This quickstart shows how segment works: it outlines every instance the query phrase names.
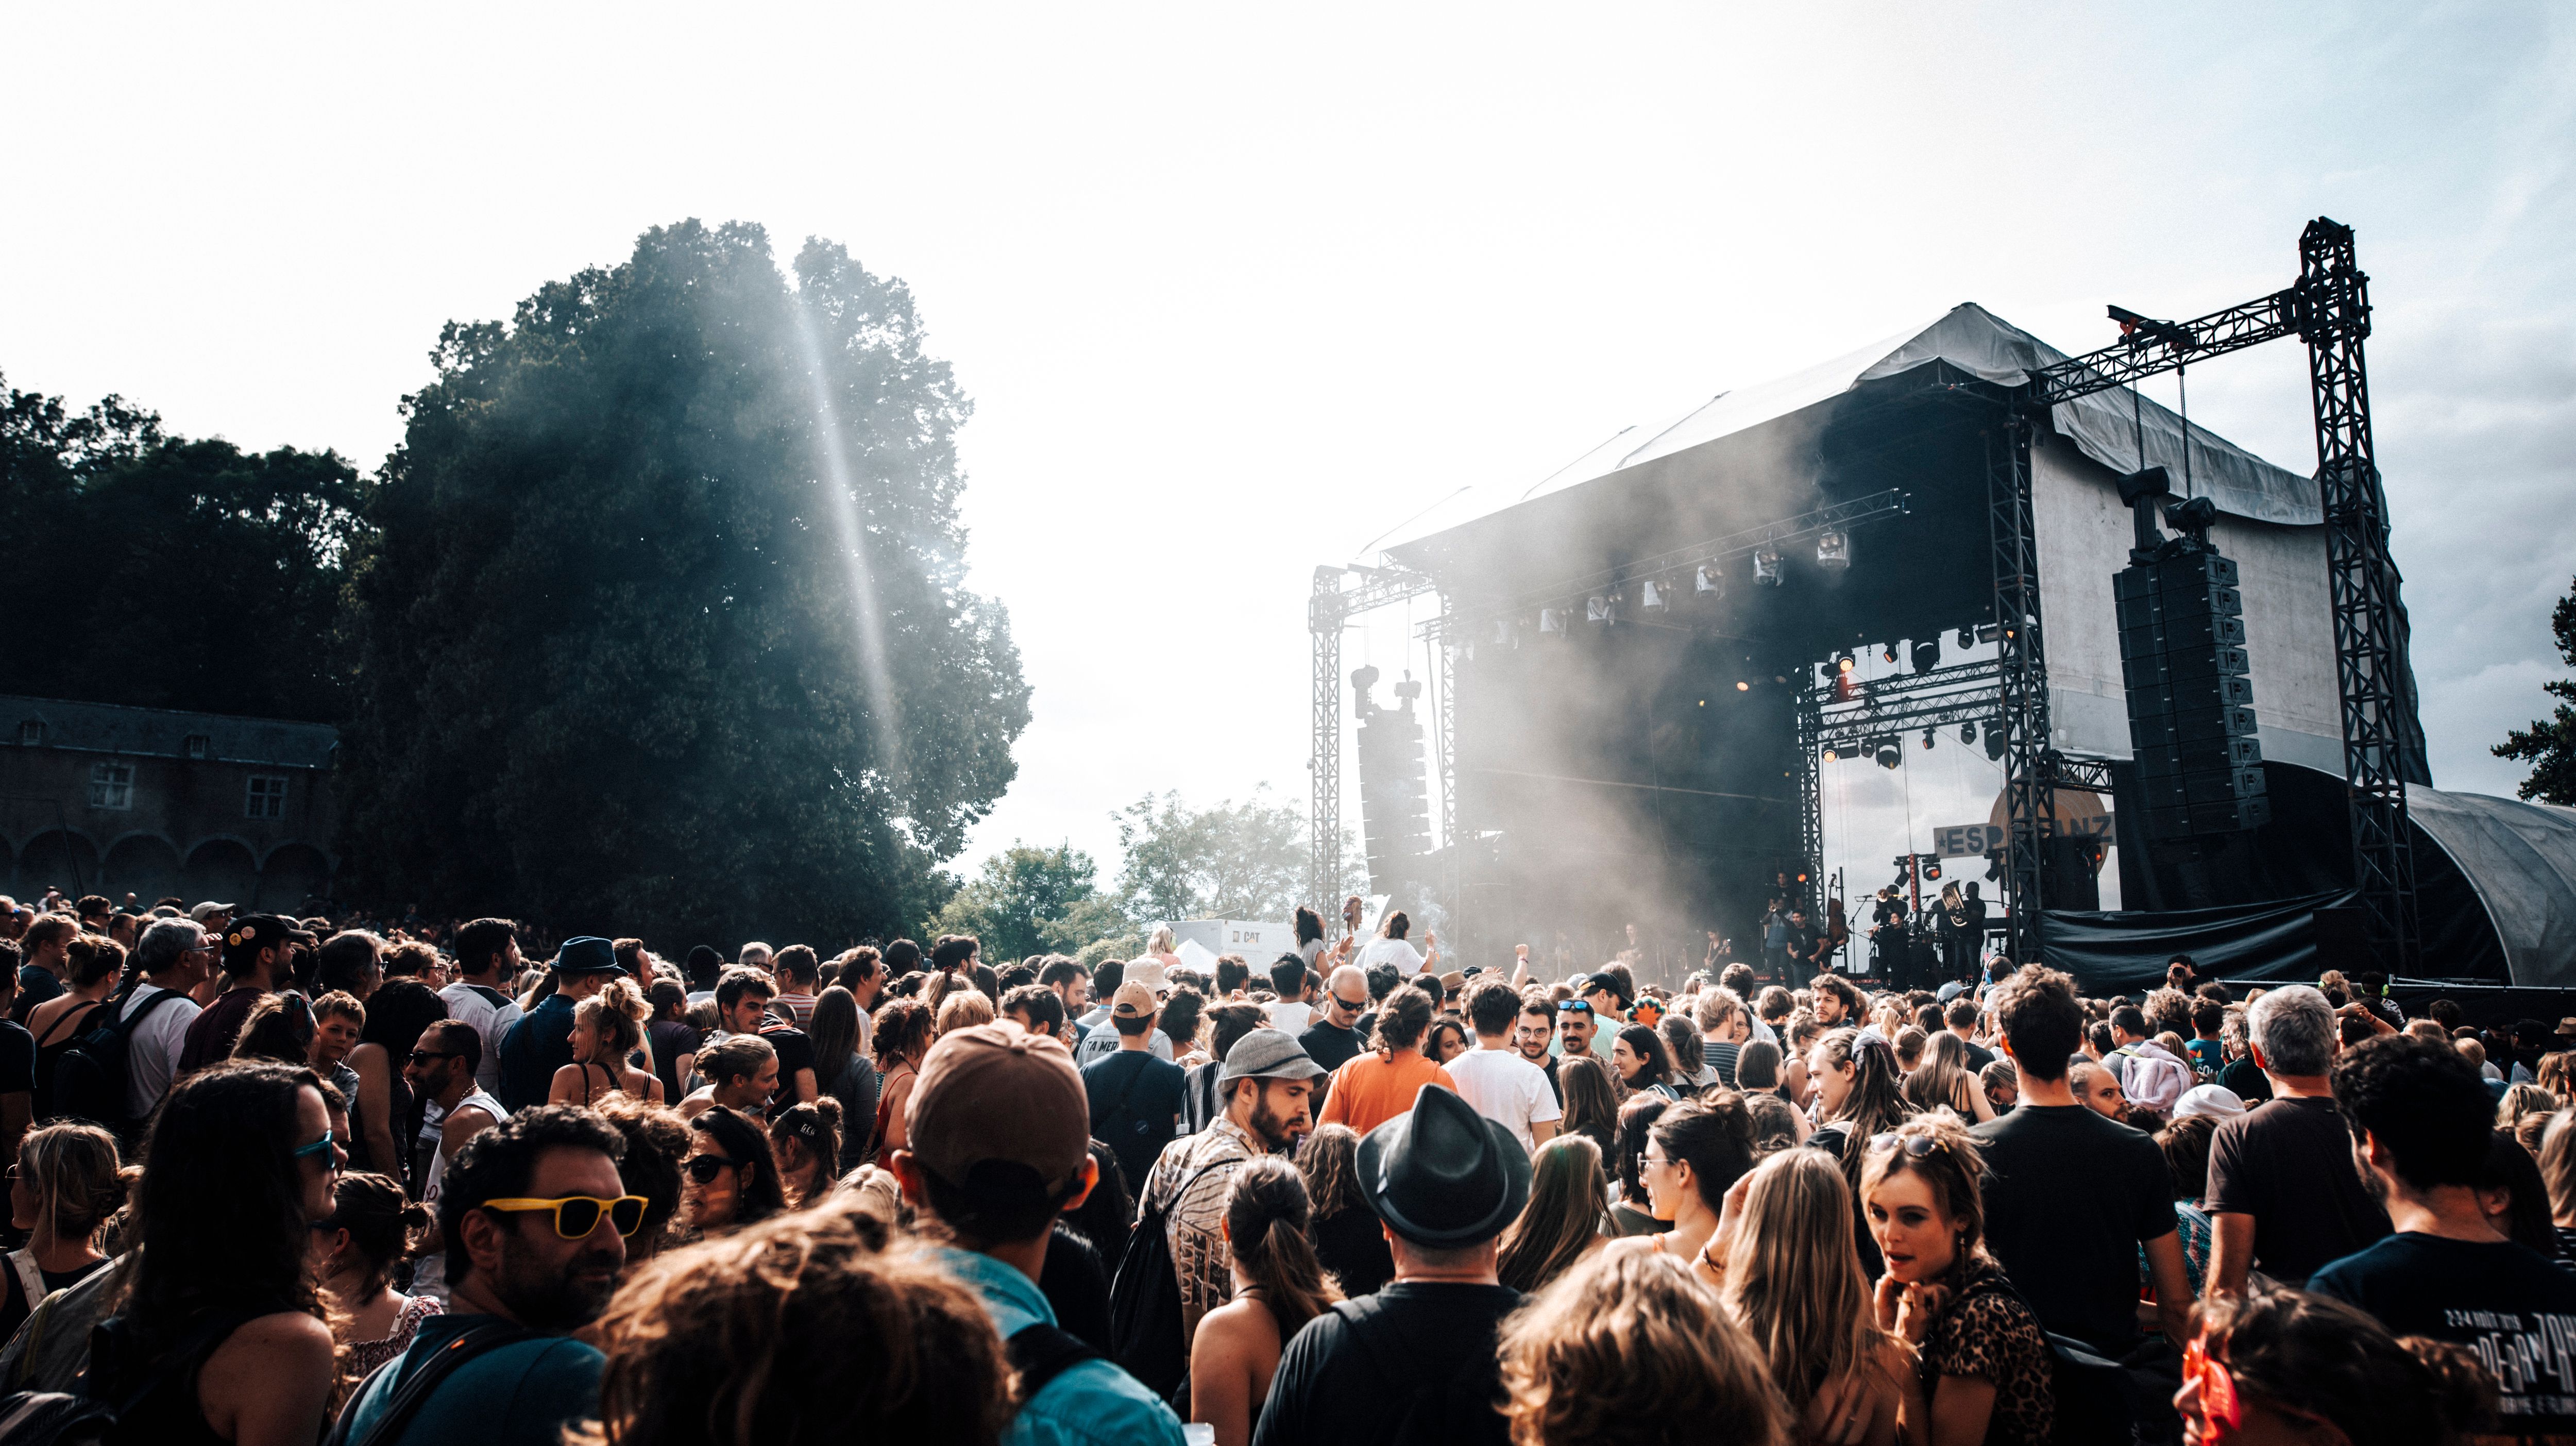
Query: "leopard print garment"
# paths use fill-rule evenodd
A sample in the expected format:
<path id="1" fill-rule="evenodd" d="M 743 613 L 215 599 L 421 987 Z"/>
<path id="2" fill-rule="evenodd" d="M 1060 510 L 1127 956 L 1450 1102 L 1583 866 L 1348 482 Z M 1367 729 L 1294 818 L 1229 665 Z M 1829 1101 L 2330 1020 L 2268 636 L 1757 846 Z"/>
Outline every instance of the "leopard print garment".
<path id="1" fill-rule="evenodd" d="M 1954 1298 L 1933 1325 L 1920 1355 L 1922 1385 L 1928 1401 L 1943 1374 L 1993 1382 L 1997 1397 L 1985 1439 L 1989 1446 L 2046 1446 L 2055 1420 L 2052 1393 L 2053 1355 L 2038 1320 L 2013 1292 L 1993 1265 L 1972 1265 L 1956 1282 Z"/>

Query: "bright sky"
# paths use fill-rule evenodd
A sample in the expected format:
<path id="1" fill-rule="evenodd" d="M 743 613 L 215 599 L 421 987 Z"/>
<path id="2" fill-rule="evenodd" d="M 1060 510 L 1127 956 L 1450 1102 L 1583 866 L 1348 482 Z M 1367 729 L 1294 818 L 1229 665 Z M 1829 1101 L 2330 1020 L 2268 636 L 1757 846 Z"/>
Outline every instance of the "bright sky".
<path id="1" fill-rule="evenodd" d="M 2103 302 L 2185 317 L 2285 285 L 2301 225 L 2322 213 L 2355 226 L 2378 308 L 2370 372 L 2438 784 L 2507 793 L 2521 774 L 2485 749 L 2544 710 L 2549 608 L 2576 569 L 2576 13 L 2558 5 L 953 7 L 109 6 L 9 4 L 0 111 L 19 181 L 0 241 L 0 364 L 11 384 L 87 400 L 116 390 L 189 432 L 383 458 L 443 321 L 503 316 L 542 281 L 626 256 L 638 231 L 687 216 L 762 222 L 783 258 L 812 233 L 907 281 L 978 410 L 964 437 L 974 586 L 1007 602 L 1036 700 L 1016 782 L 961 865 L 1017 837 L 1116 852 L 1109 811 L 1151 789 L 1209 803 L 1262 785 L 1305 798 L 1308 575 L 1466 482 L 1539 478 L 1620 428 L 1833 355 L 1969 299 L 2071 351 L 2108 341 Z M 1951 744 L 1890 773 L 1855 763 L 1828 785 L 1828 825 L 1861 890 L 1933 825 L 1982 819 L 1995 781 L 1981 754 Z M 2297 471 L 2313 466 L 2303 353 L 2282 345 L 2195 370 L 2194 418 Z M 1346 653 L 1399 669 L 1400 614 Z"/>

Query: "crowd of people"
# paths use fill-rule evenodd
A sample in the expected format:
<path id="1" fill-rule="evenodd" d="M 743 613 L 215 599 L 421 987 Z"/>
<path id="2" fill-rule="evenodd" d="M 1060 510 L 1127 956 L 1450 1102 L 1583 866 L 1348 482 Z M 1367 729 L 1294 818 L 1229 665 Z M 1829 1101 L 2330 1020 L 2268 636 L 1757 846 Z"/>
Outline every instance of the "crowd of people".
<path id="1" fill-rule="evenodd" d="M 2441 999 L 2410 1019 L 2375 975 L 2237 988 L 2177 959 L 2159 988 L 2100 1000 L 2041 965 L 1907 990 L 1834 971 L 1728 962 L 1663 988 L 1620 959 L 1560 980 L 1512 962 L 1453 969 L 1394 912 L 1369 935 L 1300 908 L 1295 953 L 1188 968 L 1160 930 L 1130 960 L 984 959 L 976 939 L 688 949 L 675 964 L 637 939 L 540 939 L 506 919 L 343 927 L 204 904 L 0 903 L 0 1145 L 10 1160 L 11 1246 L 0 1288 L 0 1441 L 762 1446 L 808 1440 L 1295 1443 L 1789 1441 L 1954 1446 L 2110 1441 L 2418 1443 L 2576 1438 L 2576 1020 L 2481 1031 Z"/>

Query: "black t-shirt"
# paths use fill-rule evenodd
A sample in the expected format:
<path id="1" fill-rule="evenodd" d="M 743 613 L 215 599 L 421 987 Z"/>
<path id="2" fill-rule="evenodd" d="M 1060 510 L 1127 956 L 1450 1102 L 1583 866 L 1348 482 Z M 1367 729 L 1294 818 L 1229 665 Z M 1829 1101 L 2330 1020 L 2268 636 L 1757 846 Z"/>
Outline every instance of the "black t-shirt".
<path id="1" fill-rule="evenodd" d="M 21 966 L 19 977 L 19 991 L 10 1010 L 10 1020 L 21 1024 L 37 1006 L 66 992 L 65 987 L 51 971 L 34 964 Z"/>
<path id="2" fill-rule="evenodd" d="M 1110 1280 L 1096 1246 L 1060 1220 L 1052 1228 L 1038 1283 L 1054 1312 L 1059 1326 L 1107 1356 L 1113 1352 L 1110 1312 Z"/>
<path id="3" fill-rule="evenodd" d="M 1110 1146 L 1132 1188 L 1140 1191 L 1155 1160 L 1174 1137 L 1177 1117 L 1183 1106 L 1187 1073 L 1174 1064 L 1155 1058 L 1149 1050 L 1120 1050 L 1082 1068 L 1093 1137 Z"/>
<path id="4" fill-rule="evenodd" d="M 1379 1217 L 1364 1204 L 1348 1204 L 1327 1219 L 1311 1222 L 1310 1235 L 1321 1265 L 1336 1278 L 1346 1296 L 1355 1297 L 1375 1293 L 1395 1275 L 1391 1250 L 1383 1235 Z"/>
<path id="5" fill-rule="evenodd" d="M 2389 1217 L 2363 1186 L 2353 1161 L 2349 1130 L 2331 1098 L 2276 1098 L 2220 1125 L 2212 1137 L 2205 1200 L 2208 1211 L 2251 1215 L 2255 1222 L 2253 1266 L 2284 1284 L 2295 1286 L 2326 1264 L 2358 1251 L 2389 1232 Z"/>
<path id="6" fill-rule="evenodd" d="M 2564 1345 L 2576 1336 L 2576 1274 L 2527 1247 L 2510 1241 L 2470 1242 L 2407 1231 L 2388 1235 L 2366 1249 L 2321 1267 L 2306 1281 L 2308 1291 L 2341 1300 L 2371 1314 L 2397 1336 L 2422 1335 L 2467 1347 L 2492 1369 L 2501 1390 L 2501 1425 L 2512 1435 L 2561 1437 L 2576 1432 L 2576 1359 Z"/>
<path id="7" fill-rule="evenodd" d="M 1334 1025 L 1320 1015 L 1298 1036 L 1298 1042 L 1308 1056 L 1330 1074 L 1363 1050 L 1363 1040 L 1358 1029 L 1345 1029 Z"/>
<path id="8" fill-rule="evenodd" d="M 757 1036 L 771 1044 L 777 1055 L 779 1064 L 779 1085 L 772 1103 L 773 1115 L 782 1113 L 800 1101 L 795 1082 L 798 1070 L 816 1070 L 817 1056 L 809 1036 L 801 1030 L 782 1025 L 762 1028 Z M 817 1077 L 818 1094 L 823 1082 Z"/>
<path id="9" fill-rule="evenodd" d="M 1521 1293 L 1499 1285 L 1400 1281 L 1348 1305 L 1367 1322 L 1356 1326 L 1339 1309 L 1327 1311 L 1305 1325 L 1285 1346 L 1258 1421 L 1252 1446 L 1298 1446 L 1310 1442 L 1332 1442 L 1339 1446 L 1376 1446 L 1394 1441 L 1409 1414 L 1440 1429 L 1445 1440 L 1503 1445 L 1510 1439 L 1503 1417 L 1486 1403 L 1499 1396 L 1499 1364 L 1494 1347 L 1496 1324 L 1522 1301 Z"/>
<path id="10" fill-rule="evenodd" d="M 1989 1175 L 1983 1193 L 1987 1245 L 2048 1330 L 2076 1337 L 2116 1359 L 2137 1340 L 2138 1247 L 2176 1231 L 2170 1175 L 2154 1139 L 2082 1106 L 2022 1106 L 1971 1131 L 1983 1142 Z"/>
<path id="11" fill-rule="evenodd" d="M 1968 1039 L 1964 1034 L 1960 1038 L 1965 1050 L 1967 1061 L 1966 1068 L 1971 1075 L 1981 1073 L 1997 1056 L 1992 1052 Z"/>
<path id="12" fill-rule="evenodd" d="M 2250 1107 L 2273 1098 L 2269 1080 L 2249 1056 L 2228 1064 L 2220 1070 L 2217 1083 L 2233 1092 Z"/>
<path id="13" fill-rule="evenodd" d="M 33 1035 L 19 1023 L 0 1021 L 0 1095 L 33 1092 L 35 1083 L 36 1044 Z"/>

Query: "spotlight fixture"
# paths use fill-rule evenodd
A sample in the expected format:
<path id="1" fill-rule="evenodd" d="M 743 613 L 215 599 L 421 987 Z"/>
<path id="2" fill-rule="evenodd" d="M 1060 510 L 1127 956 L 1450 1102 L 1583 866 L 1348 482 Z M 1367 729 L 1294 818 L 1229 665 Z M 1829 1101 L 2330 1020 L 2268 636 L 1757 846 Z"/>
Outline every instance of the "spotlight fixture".
<path id="1" fill-rule="evenodd" d="M 1927 727 L 1922 734 L 1921 746 L 1928 751 L 1934 747 L 1936 739 L 1936 730 Z"/>
<path id="2" fill-rule="evenodd" d="M 1778 587 L 1784 582 L 1782 556 L 1776 548 L 1767 544 L 1754 553 L 1755 581 L 1760 584 Z"/>
<path id="3" fill-rule="evenodd" d="M 1922 876 L 1926 882 L 1937 882 L 1942 876 L 1941 864 L 1936 856 L 1925 855 Z"/>
<path id="4" fill-rule="evenodd" d="M 1899 768 L 1903 760 L 1901 749 L 1894 740 L 1882 740 L 1875 755 L 1877 762 L 1884 768 L 1891 770 Z"/>
<path id="5" fill-rule="evenodd" d="M 1978 626 L 1976 630 L 1976 638 L 1979 643 L 1991 644 L 1998 641 L 2002 635 L 2002 630 L 1998 624 L 1987 623 Z"/>
<path id="6" fill-rule="evenodd" d="M 1856 657 L 1847 649 L 1837 654 L 1835 661 L 1835 667 L 1838 672 L 1847 673 L 1852 672 L 1856 666 Z"/>
<path id="7" fill-rule="evenodd" d="M 1614 597 L 1602 595 L 1592 595 L 1586 599 L 1585 610 L 1587 622 L 1606 626 L 1613 622 Z"/>
<path id="8" fill-rule="evenodd" d="M 1963 743 L 1973 743 L 1977 741 L 1977 728 L 1975 723 L 1973 721 L 1962 724 L 1960 731 L 1960 738 Z"/>
<path id="9" fill-rule="evenodd" d="M 1963 650 L 1976 646 L 1977 638 L 1975 630 L 1969 627 L 1963 627 L 1958 629 L 1955 635 L 1956 645 Z"/>
<path id="10" fill-rule="evenodd" d="M 1897 646 L 1891 642 L 1883 645 L 1882 654 L 1884 661 L 1893 664 L 1898 660 L 1899 655 Z"/>
<path id="11" fill-rule="evenodd" d="M 1990 760 L 2001 761 L 2005 755 L 2007 744 L 2006 732 L 2000 722 L 1989 721 L 1984 731 L 1985 750 Z"/>
<path id="12" fill-rule="evenodd" d="M 1939 667 L 1942 651 L 1939 639 L 1935 637 L 1914 641 L 1911 650 L 1912 666 L 1917 673 L 1929 672 Z"/>
<path id="13" fill-rule="evenodd" d="M 1566 610 L 1561 608 L 1542 608 L 1539 615 L 1539 630 L 1542 635 L 1563 635 L 1566 630 Z"/>
<path id="14" fill-rule="evenodd" d="M 1640 606 L 1646 610 L 1660 611 L 1669 608 L 1669 589 L 1651 578 L 1642 582 Z"/>
<path id="15" fill-rule="evenodd" d="M 1739 680 L 1736 685 L 1738 692 L 1749 692 L 1750 685 L 1748 681 Z"/>
<path id="16" fill-rule="evenodd" d="M 1834 529 L 1829 529 L 1817 535 L 1816 558 L 1819 566 L 1831 571 L 1839 571 L 1849 568 L 1851 561 L 1850 541 L 1847 533 Z"/>
<path id="17" fill-rule="evenodd" d="M 1837 761 L 1839 756 L 1837 748 L 1831 744 L 1827 744 L 1822 748 L 1821 755 L 1822 761 L 1830 763 Z"/>
<path id="18" fill-rule="evenodd" d="M 1704 564 L 1696 569 L 1693 582 L 1693 592 L 1695 596 L 1706 599 L 1714 599 L 1724 594 L 1724 574 L 1716 564 Z"/>

